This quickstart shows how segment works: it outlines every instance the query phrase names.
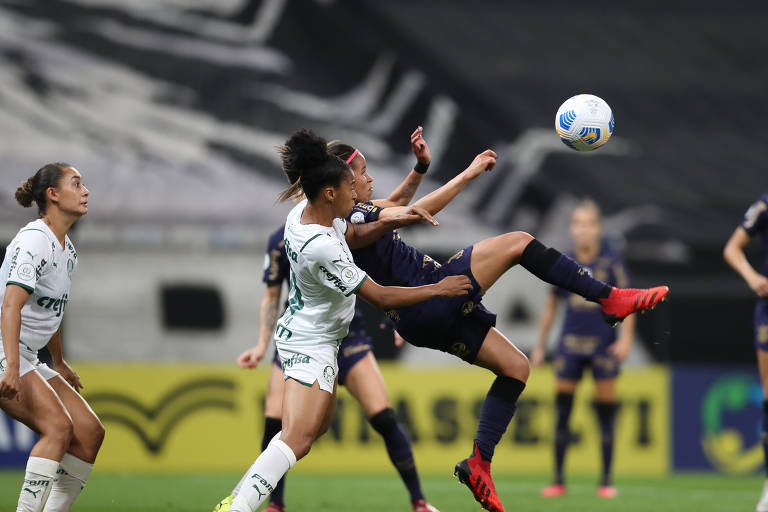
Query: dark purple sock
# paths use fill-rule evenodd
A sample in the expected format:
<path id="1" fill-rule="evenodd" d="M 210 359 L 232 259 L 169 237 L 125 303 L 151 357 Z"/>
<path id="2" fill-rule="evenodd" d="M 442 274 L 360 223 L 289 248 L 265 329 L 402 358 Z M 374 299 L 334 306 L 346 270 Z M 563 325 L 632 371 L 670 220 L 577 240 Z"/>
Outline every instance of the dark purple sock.
<path id="1" fill-rule="evenodd" d="M 264 434 L 261 447 L 263 452 L 266 449 L 269 443 L 276 434 L 282 430 L 281 418 L 265 417 L 265 425 Z M 274 503 L 281 506 L 284 506 L 284 489 L 285 477 L 283 477 L 275 487 L 269 498 L 270 503 Z"/>
<path id="2" fill-rule="evenodd" d="M 572 409 L 573 401 L 573 394 L 567 393 L 558 393 L 556 396 L 556 412 L 557 416 L 555 434 L 555 475 L 554 484 L 564 484 L 564 465 L 565 457 L 570 438 L 570 432 L 568 424 Z"/>
<path id="3" fill-rule="evenodd" d="M 544 281 L 580 295 L 591 301 L 596 301 L 600 298 L 607 298 L 612 288 L 602 281 L 593 278 L 588 271 L 574 260 L 552 248 L 548 248 L 535 239 L 526 246 L 521 256 L 520 265 L 540 279 Z"/>
<path id="4" fill-rule="evenodd" d="M 516 403 L 525 386 L 523 382 L 510 377 L 499 376 L 494 381 L 484 401 L 475 440 L 482 458 L 487 461 L 491 461 L 495 448 L 506 430 L 514 414 L 516 407 Z"/>
<path id="5" fill-rule="evenodd" d="M 605 486 L 611 485 L 611 472 L 614 438 L 614 430 L 615 418 L 618 407 L 618 403 L 596 403 L 595 405 L 601 432 L 602 443 L 601 444 L 602 466 L 603 469 L 601 477 L 600 485 Z"/>
<path id="6" fill-rule="evenodd" d="M 424 499 L 412 451 L 411 441 L 404 429 L 396 419 L 395 411 L 390 407 L 372 416 L 369 420 L 372 427 L 383 437 L 390 460 L 396 468 L 408 490 L 412 502 L 419 499 Z"/>

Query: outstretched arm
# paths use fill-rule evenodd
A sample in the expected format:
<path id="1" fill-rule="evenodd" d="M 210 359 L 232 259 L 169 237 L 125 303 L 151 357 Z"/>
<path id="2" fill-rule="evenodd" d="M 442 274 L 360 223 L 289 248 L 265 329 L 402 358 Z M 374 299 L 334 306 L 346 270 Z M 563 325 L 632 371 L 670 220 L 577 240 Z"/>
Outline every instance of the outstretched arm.
<path id="1" fill-rule="evenodd" d="M 363 283 L 355 293 L 378 308 L 385 310 L 408 306 L 437 297 L 454 297 L 468 294 L 472 287 L 470 279 L 465 275 L 447 276 L 438 283 L 415 287 L 383 286 L 376 283 L 369 277 Z"/>
<path id="2" fill-rule="evenodd" d="M 263 358 L 270 344 L 277 322 L 280 312 L 280 303 L 282 287 L 282 283 L 268 285 L 261 302 L 260 309 L 259 337 L 257 345 L 243 352 L 238 358 L 237 363 L 240 368 L 253 368 L 257 366 Z"/>
<path id="3" fill-rule="evenodd" d="M 425 220 L 435 226 L 439 224 L 425 209 L 414 206 L 410 207 L 393 207 L 382 210 L 378 220 L 361 224 L 353 224 L 347 221 L 347 230 L 345 237 L 347 243 L 350 249 L 355 249 L 367 246 L 375 242 L 386 233 L 398 228 L 415 224 L 425 221 Z M 388 211 L 388 214 L 382 218 L 383 213 Z"/>
<path id="4" fill-rule="evenodd" d="M 428 145 L 423 137 L 423 129 L 420 125 L 411 135 L 411 144 L 412 150 L 417 159 L 418 166 L 422 172 L 418 172 L 415 166 L 406 178 L 390 195 L 387 199 L 372 200 L 373 204 L 383 208 L 397 206 L 405 206 L 409 204 L 422 181 L 426 170 L 431 161 L 431 156 Z"/>
<path id="5" fill-rule="evenodd" d="M 739 273 L 751 289 L 759 296 L 764 298 L 768 296 L 768 279 L 756 271 L 748 261 L 744 252 L 744 248 L 750 243 L 750 237 L 745 228 L 738 226 L 728 241 L 724 249 L 723 254 L 725 261 L 735 270 Z"/>
<path id="6" fill-rule="evenodd" d="M 475 157 L 471 164 L 463 171 L 444 185 L 415 202 L 413 206 L 418 206 L 423 208 L 431 214 L 434 215 L 441 210 L 466 187 L 466 185 L 484 172 L 492 170 L 496 164 L 497 154 L 489 149 Z M 380 218 L 386 218 L 390 213 L 387 208 L 380 213 Z"/>

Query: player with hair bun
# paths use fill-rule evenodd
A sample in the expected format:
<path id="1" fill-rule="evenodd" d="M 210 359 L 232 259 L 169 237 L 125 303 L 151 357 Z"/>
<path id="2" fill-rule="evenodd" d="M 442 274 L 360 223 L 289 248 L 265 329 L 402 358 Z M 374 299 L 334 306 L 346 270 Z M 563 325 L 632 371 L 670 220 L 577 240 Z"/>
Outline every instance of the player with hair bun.
<path id="1" fill-rule="evenodd" d="M 72 166 L 65 163 L 53 163 L 44 166 L 18 188 L 15 195 L 17 202 L 26 208 L 36 204 L 40 218 L 29 223 L 18 232 L 7 248 L 0 272 L 0 299 L 2 306 L 0 313 L 0 408 L 8 415 L 36 432 L 41 437 L 31 450 L 19 498 L 17 511 L 28 512 L 55 512 L 68 511 L 87 481 L 104 437 L 104 426 L 77 390 L 83 388 L 79 378 L 62 357 L 60 325 L 68 302 L 72 275 L 77 265 L 77 253 L 67 233 L 74 223 L 88 211 L 89 190 L 83 185 L 82 175 Z M 48 346 L 55 370 L 38 360 L 38 350 Z"/>
<path id="2" fill-rule="evenodd" d="M 382 436 L 390 459 L 398 472 L 409 493 L 413 512 L 439 512 L 426 499 L 422 490 L 409 436 L 397 419 L 394 409 L 390 405 L 385 384 L 372 349 L 372 339 L 366 334 L 362 309 L 356 306 L 355 314 L 349 326 L 349 333 L 341 342 L 337 356 L 339 369 L 338 380 L 361 405 L 373 429 Z M 270 235 L 267 246 L 263 278 L 266 290 L 261 302 L 259 336 L 257 345 L 243 352 L 238 359 L 238 365 L 243 368 L 255 368 L 264 357 L 272 339 L 281 308 L 282 283 L 290 281 L 290 267 L 284 240 L 284 225 Z M 275 351 L 264 403 L 265 416 L 262 449 L 266 449 L 271 440 L 282 428 L 282 402 L 284 383 L 284 376 L 279 354 Z M 385 204 L 405 206 L 409 204 L 425 174 L 413 169 L 401 184 L 384 200 Z M 428 146 L 422 136 L 422 128 L 418 127 L 411 135 L 412 150 L 417 158 L 416 168 L 430 164 L 431 157 Z M 270 495 L 269 503 L 263 512 L 286 512 L 284 496 L 286 477 L 283 477 Z M 213 511 L 226 510 L 241 488 L 239 483 L 230 495 L 222 500 Z"/>
<path id="3" fill-rule="evenodd" d="M 449 276 L 437 282 L 416 287 L 380 286 L 355 264 L 349 249 L 370 243 L 391 228 L 415 223 L 425 219 L 436 224 L 430 214 L 418 207 L 404 208 L 399 215 L 370 226 L 354 226 L 345 221 L 356 202 L 354 177 L 347 162 L 328 152 L 326 141 L 308 130 L 298 130 L 280 149 L 284 171 L 292 185 L 280 195 L 282 201 L 303 194 L 306 198 L 295 206 L 287 216 L 284 241 L 290 267 L 288 307 L 277 323 L 274 336 L 285 379 L 282 408 L 282 428 L 245 474 L 239 492 L 229 508 L 229 512 L 253 512 L 264 502 L 282 477 L 297 461 L 308 453 L 315 439 L 326 431 L 333 414 L 338 370 L 337 356 L 340 342 L 348 333 L 350 323 L 354 315 L 356 294 L 382 309 L 407 306 L 437 297 L 447 298 L 465 295 L 472 284 L 466 276 Z"/>

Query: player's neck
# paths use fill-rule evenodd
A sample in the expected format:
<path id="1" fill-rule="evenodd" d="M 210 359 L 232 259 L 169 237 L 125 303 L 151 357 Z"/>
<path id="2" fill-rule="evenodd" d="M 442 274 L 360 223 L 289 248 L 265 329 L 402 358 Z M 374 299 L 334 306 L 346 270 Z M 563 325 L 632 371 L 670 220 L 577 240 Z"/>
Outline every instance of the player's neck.
<path id="1" fill-rule="evenodd" d="M 597 258 L 600 248 L 598 244 L 593 246 L 588 246 L 576 247 L 574 253 L 577 260 L 581 263 L 589 263 L 593 261 Z"/>
<path id="2" fill-rule="evenodd" d="M 54 234 L 60 243 L 62 248 L 65 246 L 65 238 L 68 231 L 77 219 L 53 210 L 46 213 L 42 218 L 42 219 Z"/>
<path id="3" fill-rule="evenodd" d="M 333 222 L 334 216 L 333 211 L 330 204 L 316 204 L 308 202 L 303 211 L 300 220 L 301 224 L 318 224 L 327 227 L 331 227 Z"/>

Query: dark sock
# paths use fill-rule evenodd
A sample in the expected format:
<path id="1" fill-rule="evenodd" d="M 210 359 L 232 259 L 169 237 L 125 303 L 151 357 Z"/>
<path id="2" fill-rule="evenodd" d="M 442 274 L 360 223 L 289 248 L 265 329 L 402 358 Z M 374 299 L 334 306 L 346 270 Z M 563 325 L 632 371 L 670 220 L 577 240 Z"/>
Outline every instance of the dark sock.
<path id="1" fill-rule="evenodd" d="M 614 439 L 614 430 L 615 418 L 619 405 L 616 403 L 596 403 L 595 405 L 601 432 L 602 442 L 601 446 L 602 450 L 602 472 L 600 486 L 606 486 L 611 485 L 611 470 Z"/>
<path id="2" fill-rule="evenodd" d="M 764 466 L 767 479 L 768 477 L 768 400 L 763 402 L 763 414 L 762 431 L 762 435 L 761 439 L 764 453 Z"/>
<path id="3" fill-rule="evenodd" d="M 404 429 L 398 422 L 395 415 L 395 411 L 391 408 L 387 408 L 373 416 L 369 419 L 371 426 L 383 437 L 389 457 L 399 473 L 410 494 L 410 498 L 412 502 L 419 499 L 424 499 L 412 451 L 411 441 Z"/>
<path id="4" fill-rule="evenodd" d="M 483 459 L 487 461 L 491 461 L 496 446 L 506 430 L 514 414 L 518 398 L 525 387 L 525 383 L 511 377 L 499 376 L 494 381 L 484 401 L 478 426 L 475 442 Z"/>
<path id="5" fill-rule="evenodd" d="M 564 462 L 568 444 L 570 440 L 569 419 L 571 414 L 573 403 L 574 394 L 566 393 L 556 393 L 556 412 L 557 416 L 555 434 L 555 476 L 554 483 L 559 484 L 564 484 Z"/>
<path id="6" fill-rule="evenodd" d="M 261 447 L 263 452 L 266 449 L 269 443 L 276 434 L 282 430 L 282 423 L 280 418 L 265 417 L 265 423 L 264 434 Z M 274 503 L 278 505 L 284 506 L 284 489 L 285 477 L 283 477 L 275 487 L 269 499 L 270 503 Z"/>
<path id="7" fill-rule="evenodd" d="M 544 281 L 580 295 L 591 301 L 596 301 L 600 298 L 607 298 L 612 288 L 605 283 L 592 277 L 588 271 L 574 260 L 554 249 L 546 247 L 534 238 L 526 247 L 521 256 L 520 265 L 534 275 Z"/>

